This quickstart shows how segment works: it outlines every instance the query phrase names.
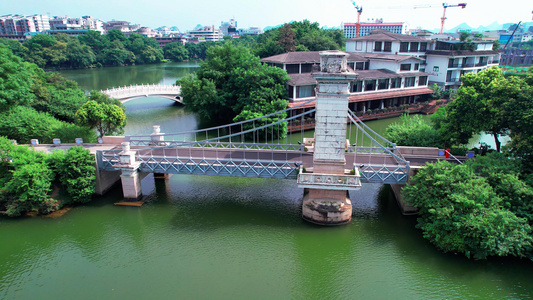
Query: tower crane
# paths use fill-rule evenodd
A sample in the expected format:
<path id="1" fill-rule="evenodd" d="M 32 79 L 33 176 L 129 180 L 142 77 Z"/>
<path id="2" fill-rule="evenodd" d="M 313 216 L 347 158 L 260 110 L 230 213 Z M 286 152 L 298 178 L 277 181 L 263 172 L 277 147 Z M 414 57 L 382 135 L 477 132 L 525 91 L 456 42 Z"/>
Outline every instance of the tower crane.
<path id="1" fill-rule="evenodd" d="M 443 15 L 441 19 L 441 25 L 440 34 L 444 33 L 443 32 L 444 25 L 446 18 L 446 9 L 449 7 L 460 7 L 463 9 L 466 7 L 467 3 L 452 4 L 444 3 L 443 4 L 443 9 L 444 7 Z"/>
<path id="2" fill-rule="evenodd" d="M 358 6 L 355 2 L 356 1 L 352 0 L 352 3 L 357 11 L 357 15 L 356 30 L 356 37 L 359 37 L 360 33 L 360 17 L 363 10 L 362 6 Z"/>

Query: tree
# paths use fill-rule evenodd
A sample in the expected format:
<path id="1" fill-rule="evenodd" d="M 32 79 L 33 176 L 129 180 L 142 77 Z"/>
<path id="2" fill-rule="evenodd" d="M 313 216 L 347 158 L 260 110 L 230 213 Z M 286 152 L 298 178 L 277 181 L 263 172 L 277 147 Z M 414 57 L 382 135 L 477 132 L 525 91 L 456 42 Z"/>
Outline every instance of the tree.
<path id="1" fill-rule="evenodd" d="M 430 100 L 438 100 L 444 98 L 444 97 L 446 93 L 442 88 L 435 83 L 433 85 L 429 87 L 433 92 L 430 96 Z"/>
<path id="2" fill-rule="evenodd" d="M 89 129 L 58 120 L 46 113 L 37 111 L 30 107 L 17 106 L 0 115 L 0 136 L 4 136 L 10 139 L 16 140 L 20 143 L 29 144 L 31 139 L 37 139 L 42 143 L 52 143 L 54 138 L 59 138 L 63 143 L 74 142 L 76 138 L 82 138 L 87 142 L 96 142 L 96 135 Z"/>
<path id="3" fill-rule="evenodd" d="M 84 92 L 75 81 L 67 80 L 58 73 L 43 72 L 42 70 L 37 70 L 33 78 L 32 93 L 34 94 L 35 98 L 31 106 L 38 111 L 45 112 L 60 120 L 72 123 L 75 123 L 75 113 L 79 108 L 84 103 L 88 100 Z"/>
<path id="4" fill-rule="evenodd" d="M 296 35 L 294 31 L 292 30 L 292 26 L 289 24 L 284 24 L 279 30 L 279 43 L 282 47 L 283 48 L 283 52 L 294 52 L 296 49 L 296 43 L 294 39 L 295 39 Z"/>
<path id="5" fill-rule="evenodd" d="M 8 162 L 8 172 L 0 183 L 2 183 L 0 197 L 0 209 L 3 208 L 0 212 L 10 217 L 19 216 L 25 212 L 37 211 L 48 212 L 58 206 L 56 200 L 49 200 L 48 194 L 51 190 L 52 172 L 48 167 L 44 160 L 44 154 L 34 151 L 33 149 L 21 146 L 10 146 L 7 148 L 0 148 L 0 152 L 4 152 L 9 159 Z M 7 142 L 4 138 L 0 137 L 0 147 L 6 146 Z"/>
<path id="6" fill-rule="evenodd" d="M 30 91 L 33 79 L 32 77 L 36 69 L 35 65 L 22 61 L 22 59 L 12 54 L 10 50 L 5 48 L 0 47 L 0 112 L 5 111 L 14 106 L 21 105 L 29 105 L 33 100 L 33 95 Z"/>
<path id="7" fill-rule="evenodd" d="M 95 191 L 95 176 L 94 157 L 91 155 L 89 150 L 79 146 L 69 148 L 66 153 L 60 150 L 56 150 L 53 154 L 49 156 L 45 159 L 58 178 L 61 185 L 66 191 L 72 202 L 86 203 L 91 200 L 91 198 Z"/>
<path id="8" fill-rule="evenodd" d="M 493 135 L 498 152 L 501 146 L 498 135 L 505 135 L 509 133 L 509 128 L 508 119 L 503 116 L 506 108 L 506 95 L 517 93 L 516 86 L 510 84 L 499 69 L 494 67 L 477 73 L 470 73 L 461 77 L 462 85 L 458 90 L 456 99 L 447 105 L 446 110 L 446 119 L 441 125 L 440 132 L 443 137 L 454 144 L 466 144 L 473 135 L 483 131 Z M 502 89 L 502 85 L 507 87 L 510 89 Z"/>
<path id="9" fill-rule="evenodd" d="M 67 58 L 72 68 L 86 68 L 92 65 L 97 60 L 95 55 L 89 46 L 81 44 L 78 39 L 74 39 L 67 44 Z"/>
<path id="10" fill-rule="evenodd" d="M 403 188 L 403 195 L 405 200 L 420 209 L 417 227 L 421 229 L 425 238 L 445 252 L 461 253 L 470 258 L 484 259 L 490 256 L 506 256 L 510 255 L 520 257 L 530 255 L 533 241 L 531 234 L 531 228 L 526 219 L 518 217 L 515 213 L 505 208 L 500 197 L 484 178 L 476 175 L 468 165 L 453 165 L 445 161 L 441 161 L 434 164 L 429 164 L 412 177 L 410 184 Z"/>
<path id="11" fill-rule="evenodd" d="M 442 146 L 442 142 L 438 133 L 431 125 L 426 122 L 418 115 L 411 116 L 407 113 L 400 117 L 401 123 L 395 123 L 391 124 L 386 128 L 385 137 L 392 142 L 402 146 L 432 147 L 438 147 Z"/>
<path id="12" fill-rule="evenodd" d="M 173 42 L 173 43 L 166 44 L 163 49 L 164 53 L 164 57 L 171 60 L 176 62 L 180 62 L 185 60 L 189 58 L 189 53 L 185 47 L 181 43 L 177 42 Z"/>
<path id="13" fill-rule="evenodd" d="M 248 119 L 250 115 L 264 115 L 278 110 L 285 109 L 287 105 L 285 83 L 290 79 L 282 69 L 264 65 L 253 55 L 246 49 L 242 47 L 236 47 L 227 42 L 224 46 L 211 47 L 208 51 L 208 56 L 194 77 L 185 78 L 176 82 L 182 86 L 182 95 L 188 108 L 199 113 L 202 117 L 222 123 L 229 123 L 234 120 Z"/>
<path id="14" fill-rule="evenodd" d="M 124 128 L 126 124 L 126 117 L 123 110 L 118 106 L 116 105 L 101 103 L 100 104 L 93 100 L 90 100 L 83 105 L 76 113 L 76 123 L 81 126 L 86 126 L 90 128 L 95 128 L 100 136 L 119 134 L 123 133 Z"/>
<path id="15" fill-rule="evenodd" d="M 271 56 L 290 51 L 310 51 L 333 50 L 341 50 L 344 46 L 344 34 L 340 29 L 334 30 L 321 29 L 316 22 L 312 23 L 307 20 L 299 22 L 292 22 L 277 28 L 269 30 L 257 37 L 257 42 L 254 46 L 254 53 L 261 57 Z"/>

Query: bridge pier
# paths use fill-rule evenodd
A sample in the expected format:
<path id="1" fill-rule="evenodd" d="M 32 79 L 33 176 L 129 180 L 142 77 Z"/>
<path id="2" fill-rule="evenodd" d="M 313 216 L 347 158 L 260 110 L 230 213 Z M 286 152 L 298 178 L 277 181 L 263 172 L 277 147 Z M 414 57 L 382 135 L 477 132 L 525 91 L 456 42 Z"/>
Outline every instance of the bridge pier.
<path id="1" fill-rule="evenodd" d="M 354 180 L 358 175 L 348 175 L 345 169 L 345 156 L 348 102 L 350 82 L 356 78 L 357 74 L 347 68 L 347 54 L 339 51 L 325 51 L 320 53 L 321 57 L 320 71 L 311 73 L 317 81 L 315 143 L 313 158 L 313 175 L 302 174 L 298 181 L 310 187 L 303 199 L 302 210 L 302 216 L 305 220 L 322 225 L 339 225 L 351 222 L 352 208 L 347 192 L 348 188 L 360 187 L 360 182 Z"/>
<path id="2" fill-rule="evenodd" d="M 135 161 L 135 157 L 136 151 L 130 149 L 130 142 L 122 142 L 122 152 L 119 153 L 120 163 L 115 165 L 115 168 L 122 172 L 120 176 L 124 199 L 129 200 L 137 200 L 142 197 L 141 177 L 138 170 L 141 163 Z"/>

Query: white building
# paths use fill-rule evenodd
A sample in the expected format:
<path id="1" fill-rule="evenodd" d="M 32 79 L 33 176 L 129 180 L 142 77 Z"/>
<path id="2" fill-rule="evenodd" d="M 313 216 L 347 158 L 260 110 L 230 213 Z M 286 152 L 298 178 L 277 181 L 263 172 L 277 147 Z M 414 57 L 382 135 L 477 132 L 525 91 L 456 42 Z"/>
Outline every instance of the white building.
<path id="1" fill-rule="evenodd" d="M 0 35 L 22 36 L 26 34 L 31 33 L 42 32 L 50 29 L 49 18 L 47 15 L 33 15 L 29 16 L 23 15 L 13 15 L 12 14 L 8 15 L 0 16 Z"/>
<path id="2" fill-rule="evenodd" d="M 421 61 L 414 63 L 406 63 L 400 62 L 400 70 L 424 71 L 429 73 L 429 85 L 435 83 L 444 88 L 457 88 L 460 84 L 460 76 L 466 73 L 479 71 L 498 64 L 500 59 L 500 54 L 492 49 L 493 41 L 485 41 L 461 42 L 457 40 L 453 40 L 448 36 L 444 36 L 445 40 L 434 39 L 435 35 L 425 38 L 393 33 L 382 30 L 374 30 L 367 35 L 356 38 L 346 39 L 346 52 L 353 52 L 370 59 L 377 57 L 393 60 L 395 55 L 415 57 Z"/>
<path id="3" fill-rule="evenodd" d="M 188 31 L 189 38 L 192 40 L 197 40 L 198 42 L 211 41 L 215 42 L 223 40 L 223 36 L 220 30 L 217 29 L 216 30 L 214 26 L 204 26 L 203 28 L 193 29 L 195 30 Z"/>
<path id="4" fill-rule="evenodd" d="M 366 23 L 360 23 L 360 32 L 359 36 L 367 36 L 372 30 L 379 29 L 385 30 L 394 33 L 401 34 L 405 34 L 407 31 L 407 24 L 402 22 L 390 23 L 383 23 L 381 18 L 378 22 Z M 356 38 L 356 23 L 341 23 L 341 28 L 343 29 L 345 37 L 349 39 L 350 38 Z"/>
<path id="5" fill-rule="evenodd" d="M 430 84 L 435 83 L 442 87 L 447 89 L 452 88 L 456 89 L 461 84 L 460 79 L 461 76 L 468 73 L 476 73 L 480 71 L 499 64 L 501 54 L 497 51 L 492 50 L 493 41 L 477 41 L 471 42 L 473 47 L 469 49 L 467 43 L 456 41 L 435 41 L 434 50 L 429 50 L 426 52 L 427 60 L 426 70 L 431 73 L 430 79 Z"/>

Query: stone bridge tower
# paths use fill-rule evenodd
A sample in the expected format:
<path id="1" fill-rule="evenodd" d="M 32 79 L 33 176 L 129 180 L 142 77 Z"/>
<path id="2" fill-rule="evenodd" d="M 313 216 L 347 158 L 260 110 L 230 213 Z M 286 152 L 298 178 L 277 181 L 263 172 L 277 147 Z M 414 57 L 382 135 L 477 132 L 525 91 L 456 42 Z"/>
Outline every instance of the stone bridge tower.
<path id="1" fill-rule="evenodd" d="M 337 225 L 351 222 L 352 209 L 347 190 L 360 185 L 358 174 L 352 174 L 346 169 L 345 150 L 348 145 L 346 140 L 348 103 L 350 83 L 356 79 L 357 74 L 347 68 L 347 60 L 348 54 L 340 51 L 324 51 L 320 53 L 321 57 L 320 70 L 312 73 L 313 78 L 317 79 L 315 142 L 312 174 L 307 175 L 307 185 L 303 179 L 307 174 L 301 174 L 299 179 L 300 187 L 308 188 L 308 193 L 304 196 L 302 210 L 303 218 L 311 222 L 323 225 Z"/>

